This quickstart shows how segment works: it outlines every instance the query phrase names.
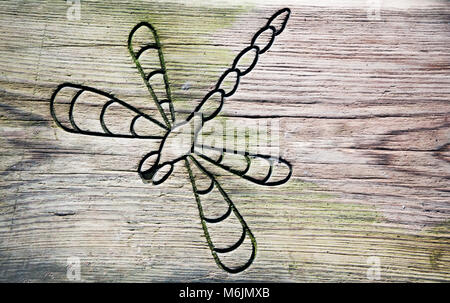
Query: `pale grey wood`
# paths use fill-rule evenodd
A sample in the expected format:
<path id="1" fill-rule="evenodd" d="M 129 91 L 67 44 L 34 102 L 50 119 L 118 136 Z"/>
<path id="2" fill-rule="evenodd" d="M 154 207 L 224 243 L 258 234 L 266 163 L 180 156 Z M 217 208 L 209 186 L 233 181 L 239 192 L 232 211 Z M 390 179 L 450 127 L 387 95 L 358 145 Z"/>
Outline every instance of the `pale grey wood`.
<path id="1" fill-rule="evenodd" d="M 449 220 L 450 214 L 449 176 L 450 46 L 449 25 L 450 7 L 447 1 L 396 2 L 382 5 L 379 20 L 368 20 L 365 1 L 323 2 L 309 1 L 221 2 L 119 1 L 113 5 L 81 0 L 81 20 L 70 21 L 65 17 L 69 6 L 63 1 L 0 1 L 0 157 L 0 281 L 66 281 L 67 257 L 81 258 L 81 281 L 367 281 L 368 257 L 375 256 L 381 260 L 381 281 L 449 281 Z M 84 84 L 101 89 L 137 106 L 149 103 L 149 97 L 125 46 L 129 32 L 139 21 L 150 21 L 161 35 L 177 111 L 182 112 L 193 108 L 271 14 L 285 6 L 291 7 L 292 15 L 285 32 L 279 36 L 268 53 L 263 55 L 254 71 L 243 79 L 238 92 L 228 100 L 218 121 L 254 127 L 258 120 L 281 120 L 283 156 L 293 164 L 294 174 L 288 183 L 279 187 L 264 188 L 212 168 L 250 226 L 258 242 L 258 255 L 251 268 L 237 275 L 226 274 L 217 267 L 206 244 L 191 186 L 184 165 L 177 165 L 174 175 L 161 186 L 144 185 L 135 170 L 141 157 L 158 146 L 157 140 L 144 143 L 125 139 L 94 138 L 66 133 L 55 125 L 49 113 L 49 99 L 57 85 L 64 82 Z"/>

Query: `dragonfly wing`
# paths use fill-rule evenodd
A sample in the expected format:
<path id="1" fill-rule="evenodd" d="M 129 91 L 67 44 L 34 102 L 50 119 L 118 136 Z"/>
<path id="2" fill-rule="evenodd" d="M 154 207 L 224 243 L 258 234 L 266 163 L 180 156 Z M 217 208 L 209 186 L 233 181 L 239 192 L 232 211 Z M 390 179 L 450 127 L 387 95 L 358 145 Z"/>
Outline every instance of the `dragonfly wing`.
<path id="1" fill-rule="evenodd" d="M 173 122 L 175 121 L 175 116 L 165 62 L 161 45 L 158 34 L 152 25 L 146 22 L 141 22 L 134 27 L 130 33 L 128 41 L 128 48 L 132 58 L 138 69 L 140 74 L 162 117 L 167 126 L 171 126 L 169 119 Z"/>
<path id="2" fill-rule="evenodd" d="M 259 154 L 254 154 L 246 152 L 232 150 L 232 151 L 224 149 L 207 146 L 195 146 L 194 152 L 201 158 L 219 167 L 243 178 L 259 185 L 272 186 L 280 185 L 286 183 L 290 178 L 292 174 L 292 165 L 287 161 L 279 157 Z"/>
<path id="3" fill-rule="evenodd" d="M 259 56 L 265 53 L 272 45 L 276 37 L 284 31 L 290 15 L 289 7 L 280 10 L 270 17 L 266 25 L 256 32 L 251 41 L 250 45 L 243 49 L 236 57 L 233 62 L 232 67 L 226 70 L 220 77 L 214 88 L 208 92 L 188 118 L 188 120 L 197 114 L 201 114 L 204 122 L 212 119 L 218 115 L 224 103 L 224 99 L 233 95 L 237 90 L 241 78 L 251 72 L 258 62 Z"/>
<path id="4" fill-rule="evenodd" d="M 214 176 L 205 169 L 193 156 L 189 156 L 185 161 L 197 203 L 201 221 L 205 236 L 213 256 L 218 266 L 228 272 L 233 273 L 237 273 L 242 271 L 249 267 L 255 258 L 257 245 L 254 236 L 232 201 L 220 185 Z"/>
<path id="5" fill-rule="evenodd" d="M 162 138 L 167 129 L 165 125 L 140 111 L 129 104 L 105 92 L 90 87 L 74 84 L 66 83 L 59 86 L 52 95 L 50 103 L 50 110 L 53 118 L 57 125 L 69 132 L 90 135 L 112 137 L 157 139 Z"/>

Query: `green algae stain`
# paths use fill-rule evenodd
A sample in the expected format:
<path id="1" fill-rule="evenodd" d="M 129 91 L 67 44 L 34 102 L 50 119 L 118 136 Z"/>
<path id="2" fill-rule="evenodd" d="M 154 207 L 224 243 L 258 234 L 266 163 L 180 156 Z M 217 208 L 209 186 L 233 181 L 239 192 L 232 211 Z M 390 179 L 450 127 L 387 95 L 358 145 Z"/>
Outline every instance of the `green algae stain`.
<path id="1" fill-rule="evenodd" d="M 440 236 L 447 235 L 447 237 L 450 233 L 450 220 L 446 220 L 446 221 L 437 224 L 432 227 L 424 229 L 423 233 L 426 234 Z"/>
<path id="2" fill-rule="evenodd" d="M 442 251 L 438 250 L 432 250 L 429 256 L 431 267 L 435 270 L 439 269 L 439 263 L 443 255 Z"/>
<path id="3" fill-rule="evenodd" d="M 292 178 L 287 183 L 280 186 L 276 186 L 272 188 L 265 188 L 251 189 L 251 185 L 244 187 L 240 194 L 240 199 L 246 198 L 266 202 L 263 207 L 280 209 L 280 207 L 287 209 L 285 217 L 287 221 L 301 228 L 306 228 L 314 226 L 327 227 L 331 227 L 349 224 L 367 225 L 373 228 L 373 224 L 382 221 L 382 216 L 374 206 L 360 203 L 346 202 L 338 202 L 338 196 L 325 188 L 312 182 L 307 182 Z M 296 168 L 294 167 L 294 173 Z"/>
<path id="4" fill-rule="evenodd" d="M 431 237 L 435 239 L 438 238 L 439 244 L 429 248 L 428 253 L 429 257 L 429 261 L 431 268 L 435 271 L 439 271 L 443 269 L 448 269 L 449 259 L 448 253 L 448 249 L 450 246 L 450 241 L 448 237 L 450 234 L 450 220 L 446 220 L 431 227 L 426 228 L 420 233 L 425 237 Z"/>

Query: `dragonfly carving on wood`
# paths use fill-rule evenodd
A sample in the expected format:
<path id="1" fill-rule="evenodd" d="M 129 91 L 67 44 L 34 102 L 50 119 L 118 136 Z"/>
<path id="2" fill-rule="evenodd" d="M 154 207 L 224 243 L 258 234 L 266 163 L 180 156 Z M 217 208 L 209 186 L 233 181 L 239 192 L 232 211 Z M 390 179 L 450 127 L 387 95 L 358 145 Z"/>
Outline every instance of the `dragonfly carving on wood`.
<path id="1" fill-rule="evenodd" d="M 257 244 L 254 236 L 244 219 L 226 192 L 217 180 L 216 175 L 209 171 L 204 163 L 209 163 L 251 182 L 266 186 L 280 185 L 288 181 L 292 173 L 292 167 L 289 162 L 279 157 L 202 145 L 198 144 L 197 137 L 204 125 L 219 114 L 226 99 L 234 94 L 238 87 L 240 79 L 252 71 L 261 55 L 267 52 L 274 42 L 275 38 L 284 31 L 290 15 L 290 9 L 284 8 L 272 15 L 267 22 L 253 37 L 249 46 L 245 48 L 235 57 L 231 67 L 224 72 L 212 90 L 207 93 L 191 114 L 179 122 L 174 109 L 170 85 L 160 40 L 156 30 L 150 23 L 142 22 L 136 25 L 129 34 L 128 43 L 129 52 L 161 117 L 155 117 L 148 114 L 106 92 L 88 86 L 66 83 L 59 85 L 51 97 L 50 108 L 51 114 L 56 124 L 67 132 L 87 135 L 118 138 L 151 139 L 161 139 L 159 150 L 148 152 L 138 164 L 138 172 L 143 181 L 157 185 L 163 183 L 173 172 L 175 163 L 183 160 L 187 170 L 199 212 L 202 227 L 210 250 L 215 261 L 220 268 L 230 273 L 238 273 L 248 268 L 255 259 Z M 218 246 L 215 240 L 213 226 L 230 219 L 234 219 L 242 229 L 238 234 L 237 240 L 226 246 Z M 79 103 L 92 98 L 96 100 L 90 106 L 88 111 L 98 112 L 96 125 L 83 121 L 83 115 L 75 115 Z M 217 193 L 224 212 L 211 218 L 205 213 L 209 195 L 213 190 Z M 230 265 L 223 261 L 226 255 L 232 253 L 245 242 L 249 247 L 248 256 Z M 108 116 L 114 106 L 127 114 L 128 119 L 120 118 L 126 127 L 126 131 L 114 131 L 117 121 L 110 122 Z M 257 162 L 267 169 L 262 173 L 252 174 L 252 165 Z M 242 159 L 239 165 L 226 163 L 225 158 L 231 155 Z M 143 45 L 134 43 L 138 33 L 147 35 L 148 39 Z M 162 134 L 156 134 L 139 130 L 139 125 L 148 130 L 158 129 Z M 148 52 L 153 61 L 143 59 Z M 163 94 L 157 92 L 156 87 L 162 87 Z M 215 232 L 227 233 L 226 228 Z M 244 63 L 243 57 L 249 58 L 248 63 Z"/>

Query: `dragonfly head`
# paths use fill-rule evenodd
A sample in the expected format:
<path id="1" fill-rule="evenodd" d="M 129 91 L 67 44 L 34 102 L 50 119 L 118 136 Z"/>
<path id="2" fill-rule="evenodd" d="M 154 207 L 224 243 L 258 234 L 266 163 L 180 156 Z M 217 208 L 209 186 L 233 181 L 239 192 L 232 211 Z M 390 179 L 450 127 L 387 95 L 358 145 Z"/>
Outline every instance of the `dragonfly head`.
<path id="1" fill-rule="evenodd" d="M 160 163 L 160 152 L 154 152 L 151 152 L 144 157 L 139 164 L 138 172 L 143 181 L 147 183 L 151 182 L 155 185 L 161 184 L 169 177 L 173 170 L 173 163 L 168 162 L 164 163 Z"/>

